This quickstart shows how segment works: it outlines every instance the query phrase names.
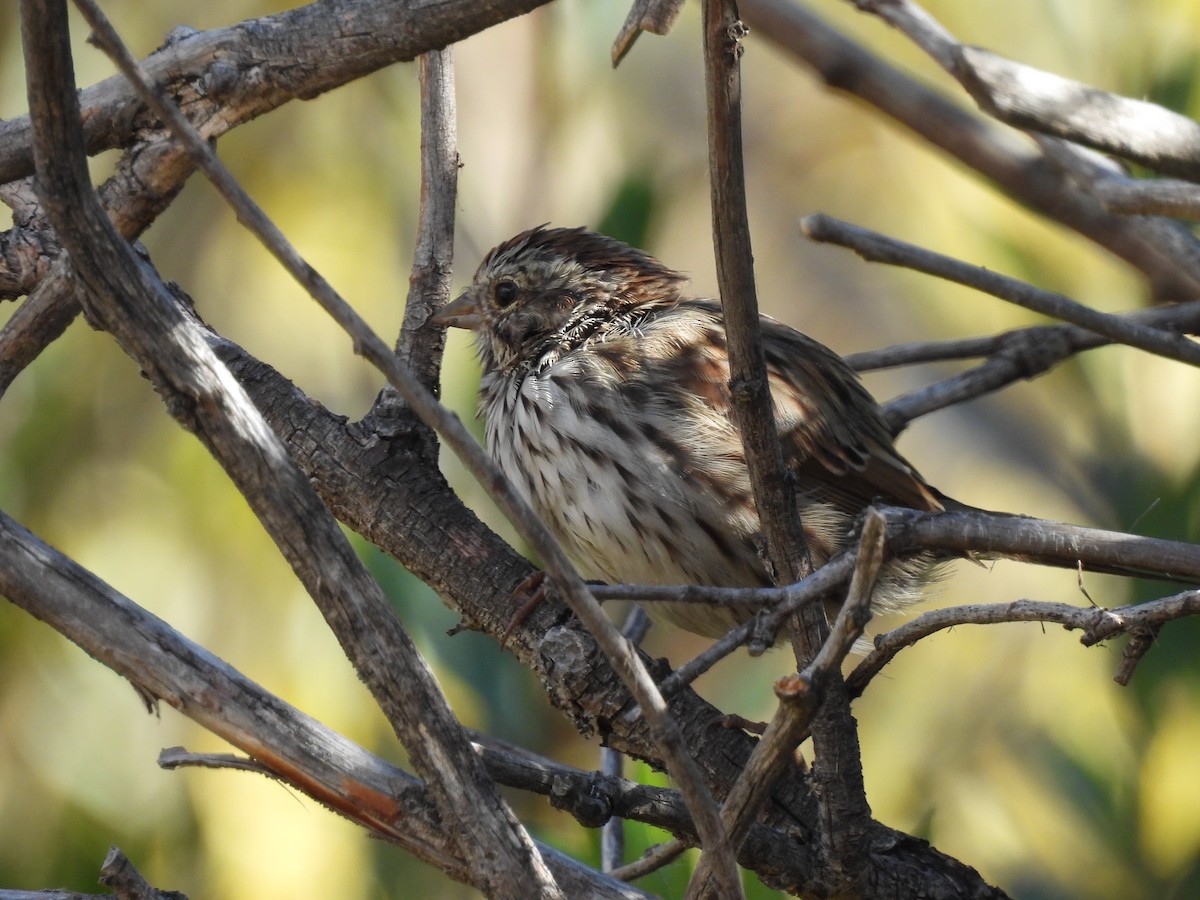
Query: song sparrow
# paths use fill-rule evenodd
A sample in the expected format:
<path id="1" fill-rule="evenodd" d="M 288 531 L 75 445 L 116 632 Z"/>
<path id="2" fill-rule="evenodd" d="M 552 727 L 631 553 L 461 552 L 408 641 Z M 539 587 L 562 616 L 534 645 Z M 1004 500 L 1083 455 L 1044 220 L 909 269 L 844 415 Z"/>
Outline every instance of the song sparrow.
<path id="1" fill-rule="evenodd" d="M 487 253 L 466 292 L 436 315 L 433 321 L 474 331 L 483 369 L 480 391 L 488 451 L 562 544 L 585 578 L 627 583 L 766 586 L 771 580 L 738 430 L 730 414 L 728 356 L 722 311 L 716 301 L 684 296 L 685 277 L 638 249 L 588 230 L 542 227 L 519 234 Z M 822 344 L 774 320 L 763 316 L 763 339 L 776 420 L 787 465 L 794 476 L 813 565 L 819 566 L 847 544 L 856 518 L 874 500 L 925 510 L 940 510 L 943 498 L 898 454 L 874 400 L 842 359 Z M 717 636 L 748 615 L 747 611 L 688 604 L 649 605 L 651 615 L 704 635 Z M 930 558 L 888 565 L 875 591 L 877 605 L 898 605 L 910 600 L 935 567 Z"/>

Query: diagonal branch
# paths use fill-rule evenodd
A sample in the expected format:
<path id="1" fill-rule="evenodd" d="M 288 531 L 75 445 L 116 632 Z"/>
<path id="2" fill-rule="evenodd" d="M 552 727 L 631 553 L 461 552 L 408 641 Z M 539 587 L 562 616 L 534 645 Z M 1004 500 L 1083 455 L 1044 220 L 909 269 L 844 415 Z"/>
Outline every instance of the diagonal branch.
<path id="1" fill-rule="evenodd" d="M 1064 139 L 1143 164 L 1151 169 L 1193 180 L 1200 178 L 1200 123 L 1157 104 L 1116 95 L 1082 83 L 1018 63 L 981 48 L 959 45 L 955 47 L 952 71 L 984 111 L 1007 124 Z"/>
<path id="2" fill-rule="evenodd" d="M 942 408 L 971 400 L 1006 387 L 1018 380 L 1034 378 L 1078 352 L 1111 344 L 1110 340 L 1085 329 L 1068 325 L 1042 325 L 1008 332 L 996 337 L 999 349 L 980 365 L 890 401 L 883 406 L 884 415 L 893 434 L 900 432 L 912 420 Z M 1181 333 L 1194 334 L 1200 332 L 1200 301 L 1137 311 L 1123 316 L 1129 320 Z"/>
<path id="3" fill-rule="evenodd" d="M 192 169 L 187 157 L 171 138 L 158 137 L 136 143 L 122 155 L 113 173 L 97 191 L 106 212 L 122 236 L 131 240 L 137 237 L 163 212 L 178 193 Z M 77 285 L 65 260 L 58 256 L 33 292 L 0 331 L 0 395 L 6 392 L 12 381 L 67 329 L 80 311 L 75 295 Z M 41 239 L 44 245 L 58 241 L 51 231 Z"/>
<path id="4" fill-rule="evenodd" d="M 821 214 L 806 216 L 801 222 L 801 229 L 810 240 L 837 244 L 851 249 L 865 260 L 906 267 L 983 291 L 1024 308 L 1080 326 L 1114 341 L 1192 365 L 1200 365 L 1200 345 L 1177 334 L 1151 327 L 1129 319 L 1100 312 L 1061 295 L 1042 290 L 1019 280 L 927 250 Z"/>
<path id="5" fill-rule="evenodd" d="M 270 693 L 44 542 L 0 512 L 0 594 L 68 638 L 98 661 L 128 680 L 141 692 L 163 700 L 179 712 L 251 756 L 260 768 L 343 816 L 396 844 L 462 882 L 471 876 L 422 784 L 408 773 L 375 756 Z M 643 897 L 543 845 L 542 854 L 570 896 Z M 645 799 L 634 796 L 628 814 L 634 814 Z"/>
<path id="6" fill-rule="evenodd" d="M 1200 176 L 1200 123 L 1158 105 L 1115 95 L 1085 84 L 1006 59 L 987 50 L 962 44 L 914 0 L 853 0 L 859 9 L 874 14 L 904 33 L 962 85 L 985 112 L 1014 127 L 1047 134 L 1145 164 L 1151 168 L 1194 180 Z"/>
<path id="7" fill-rule="evenodd" d="M 1191 297 L 1200 292 L 1200 245 L 1182 223 L 1152 218 L 1134 220 L 1109 213 L 1086 191 L 1080 189 L 1062 169 L 1012 134 L 979 118 L 880 58 L 793 0 L 742 0 L 743 11 L 755 32 L 812 68 L 830 87 L 854 96 L 987 179 L 1002 192 L 1050 221 L 1058 222 L 1095 242 L 1143 273 L 1158 293 L 1172 298 Z"/>
<path id="8" fill-rule="evenodd" d="M 429 784 L 441 816 L 451 818 L 464 801 L 476 808 L 458 837 L 475 885 L 501 896 L 517 896 L 531 882 L 555 894 L 553 879 L 529 839 L 478 762 L 428 668 L 397 621 L 387 601 L 312 488 L 241 388 L 204 342 L 197 323 L 185 316 L 149 267 L 134 256 L 101 207 L 89 182 L 72 67 L 65 0 L 23 0 L 21 10 L 37 178 L 46 210 L 88 291 L 88 311 L 140 365 L 168 401 L 168 408 L 203 440 L 249 503 L 315 601 Z"/>
<path id="9" fill-rule="evenodd" d="M 528 505 L 453 413 L 445 409 L 399 360 L 367 323 L 301 255 L 236 181 L 174 103 L 166 99 L 128 51 L 91 0 L 75 0 L 103 43 L 144 99 L 168 124 L 195 163 L 236 211 L 238 217 L 354 341 L 355 350 L 384 374 L 421 420 L 436 430 L 490 494 L 504 513 L 542 559 L 568 605 L 584 623 L 640 705 L 662 747 L 666 766 L 686 797 L 705 846 L 719 844 L 720 825 L 716 805 L 657 687 L 631 645 L 607 618 L 559 546 Z"/>
<path id="10" fill-rule="evenodd" d="M 202 126 L 205 137 L 211 140 L 288 102 L 312 98 L 395 63 L 414 60 L 427 51 L 440 49 L 545 4 L 549 0 L 440 0 L 436 3 L 382 3 L 377 0 L 343 0 L 335 4 L 316 2 L 222 28 L 168 37 L 167 43 L 144 62 L 152 81 L 170 84 Z M 88 154 L 134 144 L 147 123 L 148 109 L 126 78 L 117 75 L 79 93 Z M 28 115 L 0 122 L 0 185 L 32 174 L 31 125 Z"/>

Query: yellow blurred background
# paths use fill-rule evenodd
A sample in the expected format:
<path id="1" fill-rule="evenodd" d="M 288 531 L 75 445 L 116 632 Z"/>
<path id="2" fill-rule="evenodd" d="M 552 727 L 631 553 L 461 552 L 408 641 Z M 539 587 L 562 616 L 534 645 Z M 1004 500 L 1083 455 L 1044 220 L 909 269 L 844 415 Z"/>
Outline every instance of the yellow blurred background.
<path id="1" fill-rule="evenodd" d="M 1169 627 L 1126 690 L 1112 683 L 1120 647 L 1082 648 L 1071 633 L 1029 625 L 954 630 L 904 652 L 857 704 L 869 797 L 879 820 L 929 839 L 1019 897 L 1200 896 L 1200 697 L 1194 623 Z M 403 760 L 388 727 L 276 550 L 201 446 L 173 423 L 130 360 L 81 320 L 14 383 L 0 405 L 0 508 L 276 694 L 384 757 Z M 304 798 L 252 775 L 157 769 L 159 748 L 229 749 L 167 708 L 155 719 L 120 679 L 11 605 L 0 607 L 0 888 L 91 890 L 108 845 L 119 844 L 154 884 L 203 898 L 375 898 L 475 896 Z M 765 310 L 846 353 L 902 341 L 982 335 L 1040 319 L 962 288 L 863 263 L 845 251 L 805 243 L 796 218 L 818 210 L 1020 277 L 1111 312 L 1145 303 L 1141 281 L 1086 241 L 1039 221 L 858 103 L 826 93 L 803 68 L 752 32 L 743 57 L 748 188 L 761 301 Z M 494 243 L 537 223 L 606 225 L 692 275 L 698 294 L 716 289 L 710 242 L 698 8 L 690 4 L 669 38 L 644 37 L 615 73 L 607 55 L 625 8 L 563 0 L 457 47 L 461 168 L 456 287 Z M 1125 348 L 1096 351 L 1037 381 L 915 423 L 901 448 L 943 491 L 978 506 L 1195 541 L 1200 375 Z M 399 328 L 414 235 L 418 185 L 417 68 L 404 64 L 307 103 L 293 103 L 223 138 L 219 153 L 299 248 L 389 341 Z M 338 413 L 362 416 L 382 384 L 338 330 L 243 231 L 205 183 L 196 177 L 144 239 L 161 272 L 187 289 L 204 318 Z M 1197 116 L 1200 4 L 1180 0 L 931 0 L 925 6 L 962 39 L 1057 73 Z M 479 635 L 445 636 L 455 620 L 425 586 L 359 542 L 465 722 L 579 766 L 595 767 L 597 752 L 552 711 L 529 675 Z M 287 3 L 211 0 L 203 4 L 110 0 L 102 4 L 138 55 L 149 54 L 173 26 L 217 27 L 287 8 Z M 1002 563 L 987 571 L 961 565 L 927 602 L 932 605 L 1028 598 L 1085 603 L 1073 574 Z M 770 716 L 773 682 L 789 659 L 731 660 L 698 686 L 716 704 L 754 719 Z M 810 6 L 939 89 L 958 97 L 949 81 L 896 33 L 838 1 Z M 597 838 L 535 798 L 513 797 L 536 836 L 592 861 Z M 15 3 L 0 5 L 0 117 L 26 111 Z M 465 335 L 450 335 L 443 394 L 469 418 L 479 373 Z M 955 371 L 948 365 L 869 375 L 868 384 L 883 400 Z M 1089 577 L 1088 593 L 1106 607 L 1168 593 L 1171 589 Z M 74 19 L 79 82 L 93 84 L 113 71 Z M 512 533 L 452 458 L 444 469 L 468 502 L 511 541 Z M 652 633 L 647 648 L 678 663 L 701 647 L 698 638 Z M 686 862 L 640 883 L 665 896 L 680 893 Z M 631 828 L 632 853 L 657 837 Z"/>

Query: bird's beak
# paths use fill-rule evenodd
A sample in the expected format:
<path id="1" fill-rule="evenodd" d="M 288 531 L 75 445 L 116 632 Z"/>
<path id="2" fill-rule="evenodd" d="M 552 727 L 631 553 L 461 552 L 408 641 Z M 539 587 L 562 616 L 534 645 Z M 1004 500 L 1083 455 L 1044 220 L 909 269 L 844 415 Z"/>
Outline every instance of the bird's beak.
<path id="1" fill-rule="evenodd" d="M 474 296 L 470 292 L 466 292 L 444 307 L 431 318 L 432 323 L 449 327 L 456 327 L 474 330 L 482 325 L 482 317 L 478 312 Z"/>

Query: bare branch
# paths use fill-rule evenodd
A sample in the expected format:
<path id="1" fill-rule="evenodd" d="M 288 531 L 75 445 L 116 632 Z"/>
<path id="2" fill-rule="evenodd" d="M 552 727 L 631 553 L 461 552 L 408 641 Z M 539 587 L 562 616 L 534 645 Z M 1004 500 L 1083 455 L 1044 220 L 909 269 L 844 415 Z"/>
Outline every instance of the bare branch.
<path id="1" fill-rule="evenodd" d="M 1120 343 L 1193 365 L 1200 365 L 1200 346 L 1184 337 L 1094 310 L 1060 294 L 1044 291 L 1016 279 L 933 252 L 821 214 L 806 216 L 801 222 L 802 233 L 814 241 L 839 244 L 853 250 L 866 261 L 903 266 L 980 290 L 1030 310 L 1084 327 Z"/>
<path id="2" fill-rule="evenodd" d="M 782 601 L 768 613 L 761 614 L 732 630 L 706 650 L 678 669 L 661 682 L 660 688 L 667 697 L 683 686 L 690 683 L 743 644 L 751 641 L 751 652 L 757 656 L 773 645 L 782 625 L 801 608 L 814 604 L 851 577 L 854 569 L 854 552 L 848 550 L 838 554 L 812 573 L 793 585 L 773 589 L 782 595 Z"/>
<path id="3" fill-rule="evenodd" d="M 191 114 L 203 123 L 203 135 L 211 140 L 292 100 L 312 98 L 382 68 L 452 44 L 489 27 L 543 5 L 548 0 L 441 0 L 436 5 L 381 3 L 371 0 L 346 0 L 333 6 L 318 1 L 223 28 L 191 33 L 170 41 L 144 62 L 153 82 L 177 84 Z M 125 77 L 117 75 L 79 93 L 88 154 L 134 144 L 145 121 L 146 107 Z M 30 120 L 25 116 L 0 122 L 0 184 L 27 176 L 33 173 Z"/>
<path id="4" fill-rule="evenodd" d="M 813 68 L 830 87 L 852 94 L 991 181 L 1001 191 L 1045 218 L 1062 223 L 1112 252 L 1146 275 L 1158 294 L 1178 299 L 1194 297 L 1200 289 L 1200 252 L 1179 253 L 1178 244 L 1195 244 L 1195 237 L 1178 222 L 1155 219 L 1133 221 L 1107 213 L 1094 198 L 1074 184 L 1060 169 L 1008 132 L 978 118 L 862 47 L 792 0 L 742 0 L 742 11 L 756 32 Z"/>
<path id="5" fill-rule="evenodd" d="M 757 511 L 777 583 L 794 582 L 813 572 L 793 483 L 788 477 L 778 439 L 762 341 L 746 205 L 742 150 L 740 58 L 745 29 L 733 0 L 704 0 L 703 19 L 709 172 L 715 257 L 728 344 L 730 404 L 741 438 Z M 817 764 L 813 770 L 818 807 L 817 850 L 833 877 L 853 882 L 863 866 L 861 855 L 854 870 L 841 822 L 854 832 L 871 819 L 861 779 L 861 763 L 856 726 L 850 714 L 839 673 L 831 677 L 826 704 L 820 708 L 813 729 Z M 805 668 L 817 654 L 828 634 L 823 609 L 811 604 L 801 609 L 788 624 L 798 669 Z M 724 879 L 719 867 L 713 868 L 714 882 L 708 882 L 703 864 L 689 882 L 688 896 L 708 896 Z"/>
<path id="6" fill-rule="evenodd" d="M 614 42 L 611 53 L 613 67 L 617 66 L 632 48 L 633 45 L 642 32 L 648 32 L 659 35 L 666 35 L 678 17 L 684 4 L 683 0 L 635 0 Z"/>
<path id="7" fill-rule="evenodd" d="M 729 350 L 731 408 L 741 434 L 755 500 L 778 581 L 795 582 L 812 571 L 802 525 L 779 447 L 764 355 L 747 216 L 741 132 L 741 89 L 739 61 L 745 29 L 732 2 L 706 0 L 704 20 L 705 77 L 707 98 L 712 224 L 717 273 Z M 807 623 L 813 630 L 806 638 L 814 655 L 823 638 L 822 625 Z"/>
<path id="8" fill-rule="evenodd" d="M 650 848 L 637 860 L 614 870 L 608 874 L 627 882 L 631 882 L 654 872 L 671 863 L 681 855 L 693 845 L 678 839 L 674 839 Z"/>
<path id="9" fill-rule="evenodd" d="M 397 358 L 435 398 L 440 390 L 439 377 L 446 336 L 445 330 L 428 321 L 449 299 L 452 278 L 458 168 L 456 105 L 453 48 L 423 54 L 419 59 L 421 98 L 421 178 L 416 241 L 403 320 L 395 348 Z M 413 427 L 414 439 L 430 465 L 437 466 L 437 441 L 431 429 L 408 411 L 393 385 L 386 384 L 364 422 L 375 433 L 394 434 L 399 427 Z"/>
<path id="10" fill-rule="evenodd" d="M 21 10 L 38 183 L 46 210 L 89 293 L 88 309 L 147 373 L 177 415 L 200 436 L 244 496 L 308 590 L 424 776 L 442 815 L 450 819 L 465 800 L 475 809 L 457 837 L 476 886 L 502 896 L 517 896 L 532 883 L 555 895 L 554 881 L 527 835 L 478 762 L 428 668 L 338 526 L 245 393 L 199 335 L 199 325 L 184 315 L 147 265 L 139 263 L 103 211 L 89 182 L 73 77 L 65 0 L 23 0 Z M 135 76 L 136 64 L 94 4 L 79 0 L 90 24 Z"/>
<path id="11" fill-rule="evenodd" d="M 143 98 L 167 122 L 193 160 L 235 210 L 239 218 L 353 340 L 356 351 L 384 374 L 422 421 L 436 430 L 483 486 L 543 560 L 569 606 L 585 624 L 637 700 L 661 742 L 668 770 L 687 798 L 706 845 L 713 826 L 719 826 L 716 805 L 655 684 L 630 644 L 606 617 L 563 552 L 534 513 L 453 413 L 445 409 L 397 358 L 365 321 L 300 254 L 231 175 L 174 103 L 165 98 L 113 33 L 103 38 Z M 88 21 L 96 29 L 101 20 L 92 0 L 75 0 L 79 4 L 93 9 Z"/>
<path id="12" fill-rule="evenodd" d="M 449 300 L 452 273 L 458 166 L 454 57 L 452 48 L 422 54 L 419 60 L 421 91 L 421 187 L 417 226 L 418 234 L 401 332 L 396 346 L 397 356 L 430 392 L 438 391 L 440 362 L 445 340 L 445 329 L 430 325 L 429 318 Z"/>
<path id="13" fill-rule="evenodd" d="M 985 625 L 1006 622 L 1045 622 L 1083 631 L 1080 641 L 1084 646 L 1092 646 L 1124 634 L 1141 637 L 1152 635 L 1166 623 L 1188 616 L 1200 614 L 1200 591 L 1188 591 L 1176 595 L 1135 605 L 1109 609 L 1096 606 L 1081 607 L 1068 604 L 1021 600 L 1005 603 L 964 605 L 928 611 L 899 627 L 875 638 L 875 648 L 856 668 L 846 683 L 854 696 L 861 696 L 869 682 L 902 650 L 939 631 L 965 625 Z M 1116 681 L 1123 684 L 1129 679 L 1123 664 Z M 1139 647 L 1139 656 L 1146 648 Z"/>
<path id="14" fill-rule="evenodd" d="M 1153 215 L 1200 221 L 1200 186 L 1191 182 L 1165 178 L 1152 180 L 1127 178 L 1115 176 L 1093 185 L 1093 192 L 1099 201 L 1111 212 L 1126 215 Z"/>
<path id="15" fill-rule="evenodd" d="M 774 688 L 780 702 L 775 715 L 740 776 L 729 791 L 722 809 L 722 817 L 736 846 L 743 840 L 758 811 L 787 767 L 794 764 L 794 750 L 804 738 L 824 696 L 826 687 L 832 678 L 840 681 L 840 666 L 870 618 L 870 601 L 876 578 L 885 556 L 886 520 L 871 508 L 866 514 L 855 561 L 855 569 L 847 595 L 829 635 L 816 656 L 802 673 L 779 679 Z M 697 894 L 712 888 L 701 881 L 708 875 L 703 858 L 692 881 L 701 885 Z M 863 823 L 848 819 L 829 824 L 829 828 L 860 829 Z"/>
<path id="16" fill-rule="evenodd" d="M 912 342 L 848 354 L 842 358 L 858 372 L 935 362 L 978 358 L 990 356 L 1005 349 L 1005 334 L 991 336 L 962 339 Z"/>
<path id="17" fill-rule="evenodd" d="M 271 694 L 37 538 L 0 512 L 0 594 L 59 632 L 97 660 L 131 682 L 141 692 L 160 698 L 189 718 L 250 755 L 273 776 L 459 880 L 468 881 L 470 874 L 424 788 L 413 776 L 375 756 Z M 571 896 L 643 897 L 543 845 L 540 852 Z M 637 806 L 621 807 L 626 815 L 635 815 Z"/>
<path id="18" fill-rule="evenodd" d="M 979 366 L 893 400 L 883 406 L 883 412 L 893 433 L 899 433 L 911 420 L 945 407 L 970 400 L 1005 387 L 1016 381 L 1036 377 L 1077 352 L 1107 345 L 1113 342 L 1089 330 L 1070 325 L 1051 325 L 1019 329 L 996 336 L 998 350 Z M 1200 332 L 1200 302 L 1193 302 L 1161 307 L 1124 314 L 1121 318 L 1159 329 L 1191 334 Z M 878 352 L 886 359 L 888 350 Z"/>
<path id="19" fill-rule="evenodd" d="M 1155 104 L 1126 98 L 1004 58 L 985 49 L 963 45 L 914 0 L 854 0 L 858 9 L 875 14 L 901 31 L 962 84 L 985 112 L 1014 127 L 1044 133 L 1139 162 L 1157 170 L 1194 180 L 1200 176 L 1200 123 Z"/>
<path id="20" fill-rule="evenodd" d="M 984 49 L 958 45 L 951 69 L 985 111 L 1012 126 L 1048 134 L 1146 165 L 1153 170 L 1194 180 L 1200 177 L 1200 123 L 1158 105 L 1105 92 L 1097 88 L 1012 61 Z"/>
<path id="21" fill-rule="evenodd" d="M 889 507 L 879 507 L 889 521 L 889 546 L 893 552 L 903 554 L 919 549 L 938 549 L 960 553 L 973 552 L 984 555 L 994 555 L 1035 564 L 1102 573 L 1154 578 L 1179 582 L 1200 582 L 1200 545 L 1152 538 L 1002 513 L 992 513 L 974 509 L 937 513 L 926 513 Z"/>

